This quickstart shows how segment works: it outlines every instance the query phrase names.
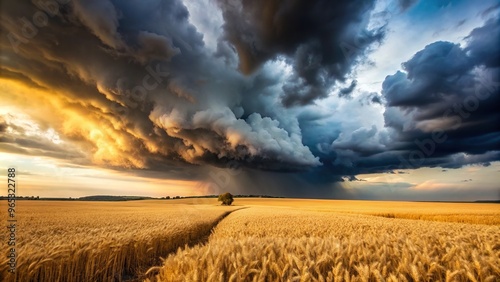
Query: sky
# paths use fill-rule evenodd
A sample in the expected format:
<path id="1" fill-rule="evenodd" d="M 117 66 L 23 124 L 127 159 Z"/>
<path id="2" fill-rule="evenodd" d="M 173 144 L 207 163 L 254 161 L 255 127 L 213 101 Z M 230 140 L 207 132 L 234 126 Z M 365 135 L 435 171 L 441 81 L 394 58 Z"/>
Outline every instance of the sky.
<path id="1" fill-rule="evenodd" d="M 158 197 L 216 194 L 223 192 L 293 197 L 382 200 L 466 201 L 500 199 L 500 76 L 500 5 L 497 0 L 474 1 L 359 0 L 347 1 L 311 0 L 306 1 L 180 0 L 84 0 L 10 1 L 0 0 L 0 173 L 6 182 L 7 168 L 14 167 L 17 171 L 18 195 L 48 197 L 79 197 L 89 195 L 138 195 Z"/>

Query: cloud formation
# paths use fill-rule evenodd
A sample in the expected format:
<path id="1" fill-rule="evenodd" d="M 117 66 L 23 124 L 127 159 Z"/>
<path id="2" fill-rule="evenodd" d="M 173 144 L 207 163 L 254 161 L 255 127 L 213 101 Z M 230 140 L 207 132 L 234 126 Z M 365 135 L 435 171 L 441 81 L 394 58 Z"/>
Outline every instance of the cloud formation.
<path id="1" fill-rule="evenodd" d="M 458 167 L 470 163 L 469 159 L 486 162 L 498 160 L 499 140 L 500 136 L 499 127 L 500 116 L 496 107 L 500 102 L 499 86 L 500 62 L 498 56 L 500 49 L 496 43 L 500 38 L 500 30 L 497 18 L 488 20 L 484 26 L 474 29 L 467 38 L 467 45 L 463 47 L 450 42 L 437 42 L 430 44 L 416 54 L 408 61 L 402 64 L 405 72 L 398 71 L 393 75 L 388 75 L 382 85 L 382 92 L 387 102 L 387 107 L 384 114 L 386 126 L 395 130 L 394 138 L 402 144 L 400 149 L 417 150 L 424 154 L 426 158 L 419 165 L 439 165 L 445 167 Z"/>
<path id="2" fill-rule="evenodd" d="M 287 107 L 304 105 L 313 103 L 316 99 L 327 97 L 337 81 L 344 81 L 346 77 L 358 59 L 363 56 L 370 44 L 381 41 L 385 33 L 382 28 L 368 29 L 369 13 L 374 6 L 374 1 L 361 0 L 357 1 L 330 1 L 324 0 L 288 2 L 282 1 L 244 1 L 218 0 L 225 20 L 224 28 L 225 37 L 236 49 L 239 59 L 239 69 L 245 74 L 250 74 L 267 61 L 284 55 L 290 62 L 293 69 L 292 74 L 283 87 L 282 103 Z"/>
<path id="3" fill-rule="evenodd" d="M 204 49 L 202 37 L 188 21 L 189 15 L 181 1 L 149 1 L 150 6 L 137 2 L 121 3 L 110 1 L 78 1 L 59 6 L 47 25 L 37 28 L 34 23 L 28 22 L 19 30 L 18 18 L 40 12 L 36 6 L 22 2 L 8 6 L 13 12 L 1 14 L 5 19 L 3 29 L 20 44 L 13 50 L 5 37 L 2 45 L 6 55 L 15 59 L 2 66 L 4 76 L 44 89 L 51 89 L 50 97 L 34 97 L 45 102 L 61 125 L 56 130 L 61 131 L 70 140 L 87 143 L 91 149 L 91 161 L 103 165 L 150 168 L 163 160 L 196 164 L 222 165 L 229 160 L 238 160 L 245 166 L 272 169 L 306 168 L 320 165 L 319 161 L 302 142 L 300 129 L 296 127 L 294 132 L 285 130 L 278 120 L 269 115 L 264 116 L 258 111 L 248 112 L 241 105 L 244 88 L 254 88 L 252 82 Z M 28 40 L 22 28 L 37 30 Z M 43 122 L 54 123 L 47 118 L 37 115 Z M 54 110 L 62 105 L 63 111 Z"/>
<path id="4" fill-rule="evenodd" d="M 487 164 L 500 160 L 500 125 L 498 79 L 500 70 L 499 55 L 500 24 L 496 14 L 472 31 L 461 44 L 445 41 L 432 42 L 402 63 L 402 69 L 386 77 L 382 84 L 369 91 L 360 90 L 362 84 L 355 75 L 359 67 L 367 64 L 367 55 L 382 42 L 388 31 L 386 25 L 374 25 L 375 1 L 255 1 L 219 0 L 213 5 L 202 5 L 214 18 L 195 20 L 190 11 L 200 12 L 195 4 L 186 5 L 181 0 L 113 1 L 61 1 L 46 6 L 20 1 L 2 5 L 0 50 L 1 58 L 0 78 L 4 92 L 2 99 L 10 112 L 20 109 L 38 125 L 41 132 L 55 132 L 61 140 L 59 144 L 24 133 L 17 120 L 0 118 L 0 138 L 2 151 L 45 156 L 116 169 L 136 169 L 142 173 L 157 171 L 175 179 L 199 179 L 207 175 L 207 168 L 223 168 L 235 163 L 245 170 L 245 185 L 250 186 L 251 179 L 258 179 L 262 183 L 271 178 L 301 195 L 303 188 L 327 191 L 337 181 L 358 179 L 354 175 L 428 166 L 455 168 L 470 164 Z M 410 10 L 415 1 L 396 1 L 401 13 Z M 343 190 L 334 192 L 349 197 Z"/>

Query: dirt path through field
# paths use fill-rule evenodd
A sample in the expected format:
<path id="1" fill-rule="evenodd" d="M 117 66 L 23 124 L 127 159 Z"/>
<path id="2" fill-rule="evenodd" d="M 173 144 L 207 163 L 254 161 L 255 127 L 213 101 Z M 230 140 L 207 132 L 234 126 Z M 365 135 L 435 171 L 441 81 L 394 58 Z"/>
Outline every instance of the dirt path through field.
<path id="1" fill-rule="evenodd" d="M 206 244 L 212 232 L 218 224 L 230 214 L 239 210 L 245 209 L 250 207 L 242 207 L 231 211 L 228 211 L 224 213 L 214 221 L 210 229 L 199 237 L 187 243 L 188 248 L 193 246 Z M 154 276 L 157 274 L 154 267 L 160 265 L 161 265 L 161 261 L 159 257 L 155 264 L 150 267 L 150 271 L 146 274 L 142 274 L 134 276 L 130 276 L 124 275 L 121 280 L 127 282 L 135 282 L 144 281 L 145 278 L 149 278 L 150 280 L 154 281 Z M 177 250 L 172 251 L 172 252 L 164 254 L 163 257 L 167 257 L 171 254 L 176 252 Z"/>

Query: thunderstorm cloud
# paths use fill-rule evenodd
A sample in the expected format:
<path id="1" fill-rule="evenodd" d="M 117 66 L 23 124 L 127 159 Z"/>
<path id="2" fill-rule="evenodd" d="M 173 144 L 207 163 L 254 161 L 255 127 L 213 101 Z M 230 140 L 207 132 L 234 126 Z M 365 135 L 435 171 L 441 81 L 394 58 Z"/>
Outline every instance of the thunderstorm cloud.
<path id="1" fill-rule="evenodd" d="M 355 175 L 388 172 L 425 167 L 457 168 L 467 165 L 486 165 L 500 160 L 500 95 L 499 90 L 500 58 L 500 28 L 498 6 L 487 6 L 478 23 L 453 41 L 428 36 L 424 45 L 415 43 L 410 54 L 392 59 L 399 67 L 386 70 L 378 84 L 367 84 L 361 75 L 365 69 L 376 68 L 376 51 L 388 41 L 398 22 L 387 17 L 411 17 L 419 8 L 418 1 L 391 1 L 386 7 L 373 0 L 338 1 L 318 0 L 311 1 L 223 0 L 194 2 L 150 0 L 117 1 L 113 0 L 1 1 L 0 38 L 2 105 L 22 110 L 25 116 L 2 112 L 0 118 L 0 151 L 60 159 L 77 164 L 148 173 L 176 179 L 200 179 L 216 175 L 219 170 L 234 166 L 241 170 L 238 179 L 220 180 L 229 185 L 240 185 L 242 192 L 288 191 L 290 195 L 311 196 L 331 195 L 349 197 L 336 183 L 365 180 Z"/>

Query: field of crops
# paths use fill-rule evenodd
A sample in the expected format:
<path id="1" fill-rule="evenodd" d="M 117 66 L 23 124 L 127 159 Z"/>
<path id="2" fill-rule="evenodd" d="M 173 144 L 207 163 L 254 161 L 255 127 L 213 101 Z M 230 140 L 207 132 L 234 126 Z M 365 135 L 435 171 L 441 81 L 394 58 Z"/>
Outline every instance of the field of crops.
<path id="1" fill-rule="evenodd" d="M 7 272 L 7 256 L 2 255 L 2 262 L 0 266 L 0 281 L 81 281 L 119 281 L 123 279 L 140 277 L 150 266 L 160 262 L 159 258 L 186 244 L 200 242 L 209 235 L 212 228 L 226 212 L 236 209 L 236 207 L 224 207 L 200 203 L 195 205 L 189 202 L 159 201 L 101 202 L 87 202 L 17 201 L 17 220 L 16 249 L 18 258 L 15 276 Z M 7 232 L 0 232 L 2 251 L 7 249 Z M 7 223 L 6 214 L 2 212 L 0 220 Z M 2 206 L 7 207 L 6 201 L 1 201 Z"/>
<path id="2" fill-rule="evenodd" d="M 321 200 L 299 199 L 260 199 L 244 198 L 238 200 L 235 204 L 249 206 L 265 206 L 288 207 L 303 210 L 363 214 L 392 218 L 417 219 L 433 221 L 469 223 L 495 225 L 500 225 L 500 206 L 497 204 L 460 203 L 416 202 L 390 201 L 371 201 L 349 200 Z"/>
<path id="3" fill-rule="evenodd" d="M 16 242 L 18 262 L 15 276 L 8 273 L 6 255 L 0 267 L 0 281 L 150 281 L 500 281 L 500 204 L 484 204 L 341 201 L 287 199 L 257 199 L 237 198 L 231 207 L 220 206 L 216 199 L 153 200 L 122 202 L 79 202 L 19 201 L 17 207 L 18 226 Z M 7 232 L 0 232 L 1 248 L 6 250 Z M 6 214 L 2 212 L 0 220 L 7 222 Z M 6 207 L 6 201 L 0 201 Z"/>
<path id="4" fill-rule="evenodd" d="M 150 281 L 492 281 L 500 281 L 500 226 L 494 225 L 455 223 L 461 214 L 468 222 L 480 217 L 482 208 L 486 215 L 500 213 L 498 205 L 469 205 L 469 214 L 462 204 L 429 204 L 427 209 L 419 208 L 425 219 L 430 219 L 431 209 L 436 209 L 436 214 L 451 213 L 449 222 L 404 219 L 367 215 L 371 213 L 378 215 L 378 207 L 385 205 L 386 209 L 417 218 L 417 209 L 410 208 L 399 210 L 393 206 L 406 206 L 402 203 L 360 202 L 351 202 L 351 211 L 345 210 L 349 206 L 337 207 L 327 209 L 324 201 L 305 201 L 297 207 L 297 200 L 241 200 L 246 204 L 252 204 L 251 208 L 238 211 L 230 215 L 219 224 L 206 244 L 180 250 L 166 259 L 163 266 L 149 269 L 155 276 Z M 438 220 L 443 221 L 447 218 L 443 215 Z M 356 209 L 360 214 L 355 214 Z"/>

